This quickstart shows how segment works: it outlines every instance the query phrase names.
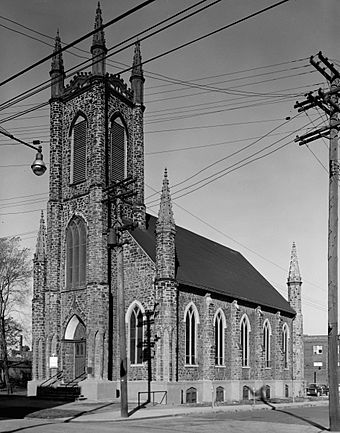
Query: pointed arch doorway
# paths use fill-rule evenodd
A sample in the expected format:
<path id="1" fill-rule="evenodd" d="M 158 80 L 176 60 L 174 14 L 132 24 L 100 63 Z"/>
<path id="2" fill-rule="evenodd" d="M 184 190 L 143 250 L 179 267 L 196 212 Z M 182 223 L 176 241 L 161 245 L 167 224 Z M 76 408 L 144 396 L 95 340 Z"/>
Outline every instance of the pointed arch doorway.
<path id="1" fill-rule="evenodd" d="M 69 343 L 69 347 L 70 351 L 69 356 L 72 360 L 73 368 L 69 369 L 74 371 L 69 371 L 70 375 L 76 378 L 85 373 L 86 369 L 86 328 L 84 324 L 77 315 L 73 315 L 69 321 L 65 331 L 65 340 Z"/>

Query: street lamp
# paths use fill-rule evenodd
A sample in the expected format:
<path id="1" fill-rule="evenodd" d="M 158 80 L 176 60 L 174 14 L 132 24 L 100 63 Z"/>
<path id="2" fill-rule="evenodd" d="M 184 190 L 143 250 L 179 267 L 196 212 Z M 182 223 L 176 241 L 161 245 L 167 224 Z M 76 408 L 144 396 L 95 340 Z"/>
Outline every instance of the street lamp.
<path id="1" fill-rule="evenodd" d="M 31 148 L 37 152 L 35 159 L 32 164 L 31 167 L 32 170 L 35 175 L 40 176 L 44 174 L 46 170 L 47 169 L 44 161 L 43 160 L 42 147 L 39 140 L 34 140 L 32 145 L 19 139 L 15 137 L 11 134 L 4 130 L 0 126 L 0 133 L 26 146 Z"/>
<path id="2" fill-rule="evenodd" d="M 36 157 L 31 166 L 31 168 L 34 174 L 38 176 L 40 176 L 44 174 L 47 168 L 43 160 L 42 147 L 43 146 L 39 145 L 37 151 Z M 33 143 L 35 144 L 34 140 Z"/>

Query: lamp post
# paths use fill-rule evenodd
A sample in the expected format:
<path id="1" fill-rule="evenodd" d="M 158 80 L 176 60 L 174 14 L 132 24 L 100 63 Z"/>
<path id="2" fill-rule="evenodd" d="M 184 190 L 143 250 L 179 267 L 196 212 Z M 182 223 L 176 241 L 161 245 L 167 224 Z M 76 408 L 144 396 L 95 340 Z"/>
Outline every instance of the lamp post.
<path id="1" fill-rule="evenodd" d="M 32 145 L 14 136 L 1 128 L 0 133 L 36 151 L 37 151 L 35 159 L 31 165 L 32 170 L 35 175 L 40 176 L 44 174 L 46 170 L 46 166 L 43 160 L 42 147 L 39 140 L 34 140 Z"/>

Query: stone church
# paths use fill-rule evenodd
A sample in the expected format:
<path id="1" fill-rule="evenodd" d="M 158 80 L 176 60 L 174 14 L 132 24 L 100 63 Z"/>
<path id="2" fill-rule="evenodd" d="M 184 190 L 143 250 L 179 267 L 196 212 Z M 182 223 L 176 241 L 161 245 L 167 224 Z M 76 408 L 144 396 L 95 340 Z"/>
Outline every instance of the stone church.
<path id="1" fill-rule="evenodd" d="M 140 44 L 135 44 L 129 87 L 120 76 L 106 73 L 106 47 L 103 29 L 93 35 L 92 47 L 92 72 L 79 73 L 66 85 L 60 38 L 57 34 L 51 70 L 50 129 L 50 175 L 46 225 L 42 214 L 34 259 L 34 281 L 32 307 L 33 374 L 28 386 L 28 395 L 35 395 L 38 386 L 54 377 L 54 384 L 64 386 L 77 384 L 84 396 L 92 400 L 113 400 L 119 398 L 121 346 L 118 339 L 125 324 L 128 386 L 129 401 L 145 400 L 146 391 L 151 390 L 154 399 L 173 403 L 237 401 L 251 398 L 249 390 L 265 386 L 267 396 L 278 398 L 297 396 L 303 394 L 303 324 L 301 308 L 301 280 L 295 245 L 293 246 L 288 277 L 288 301 L 238 252 L 176 225 L 172 209 L 168 176 L 166 170 L 163 180 L 158 217 L 146 214 L 144 200 L 144 172 L 143 99 L 144 81 Z M 103 24 L 99 4 L 95 19 L 95 30 Z M 109 236 L 119 231 L 121 242 L 118 247 Z M 122 289 L 124 304 L 118 303 L 119 284 Z"/>

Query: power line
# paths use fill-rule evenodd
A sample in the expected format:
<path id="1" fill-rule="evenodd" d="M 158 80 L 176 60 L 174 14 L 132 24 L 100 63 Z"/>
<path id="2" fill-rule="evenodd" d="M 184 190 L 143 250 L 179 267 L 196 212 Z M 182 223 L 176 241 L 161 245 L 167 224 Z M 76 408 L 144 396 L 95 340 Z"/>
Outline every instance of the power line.
<path id="1" fill-rule="evenodd" d="M 254 17 L 268 11 L 269 10 L 281 5 L 281 4 L 286 3 L 291 0 L 282 0 L 274 4 L 233 22 L 227 25 L 213 31 L 200 37 L 196 38 L 181 45 L 144 61 L 142 64 L 144 65 L 159 58 L 179 50 L 203 39 L 211 36 Z M 140 38 L 140 42 L 169 27 L 188 17 L 184 17 L 176 22 L 169 25 L 155 32 L 150 35 Z M 45 58 L 45 60 L 49 59 L 68 48 L 73 44 L 80 42 L 80 40 L 78 40 L 64 47 L 60 50 Z M 105 58 L 111 57 L 112 55 L 116 54 L 122 50 L 121 48 L 120 50 L 105 56 Z M 130 67 L 120 72 L 122 73 L 129 71 L 133 68 Z M 101 29 L 100 28 L 88 34 L 87 37 Z M 122 49 L 126 49 L 133 44 L 130 44 Z M 102 27 L 109 25 L 109 22 Z M 193 15 L 194 13 L 187 16 Z M 148 0 L 153 1 L 155 0 Z"/>
<path id="2" fill-rule="evenodd" d="M 29 71 L 50 59 L 59 54 L 88 38 L 93 35 L 101 31 L 107 27 L 123 19 L 141 9 L 150 4 L 156 0 L 147 0 L 142 3 L 129 10 L 117 17 L 113 19 L 81 37 L 72 42 L 53 53 L 47 56 L 35 63 L 13 75 L 0 83 L 0 87 L 9 82 Z"/>
<path id="3" fill-rule="evenodd" d="M 23 214 L 37 212 L 41 212 L 41 208 L 37 209 L 24 211 L 12 212 L 4 213 L 0 213 L 0 216 L 5 216 L 12 215 Z"/>
<path id="4" fill-rule="evenodd" d="M 196 214 L 191 212 L 178 203 L 174 202 L 174 205 L 181 209 L 188 214 L 202 223 L 208 227 L 212 229 L 221 235 L 231 240 L 245 249 L 249 251 L 263 260 L 286 272 L 288 270 L 281 266 L 250 248 L 235 239 L 221 230 L 217 229 L 216 227 L 204 220 Z M 324 289 L 305 279 L 305 281 L 317 288 L 325 291 Z M 156 189 L 147 184 L 145 185 L 156 193 Z"/>
<path id="5" fill-rule="evenodd" d="M 294 118 L 284 122 L 277 126 L 272 129 L 265 134 L 261 136 L 253 142 L 222 158 L 217 160 L 212 163 L 205 166 L 201 169 L 196 172 L 192 175 L 179 182 L 172 186 L 173 189 L 180 185 L 187 182 L 217 164 L 238 154 L 251 147 L 255 145 L 259 142 L 290 121 L 296 118 L 298 114 L 293 117 Z M 174 194 L 183 190 L 191 187 L 190 185 L 186 187 L 174 192 Z M 197 182 L 198 183 L 210 178 L 209 177 Z M 234 164 L 235 165 L 239 164 L 239 162 L 243 162 L 245 160 L 242 160 Z M 220 171 L 210 176 L 210 177 L 220 173 Z M 153 194 L 146 199 L 150 199 L 154 194 Z M 265 148 L 260 151 L 267 149 Z M 227 169 L 223 169 L 222 172 L 225 170 Z M 244 158 L 246 159 L 250 157 Z M 159 193 L 157 190 L 157 194 Z"/>
<path id="6" fill-rule="evenodd" d="M 192 97 L 194 96 L 206 94 L 212 92 L 211 90 L 204 90 L 206 91 L 202 91 L 184 95 L 180 95 L 172 96 L 165 98 L 151 100 L 147 101 L 148 105 L 153 103 L 162 102 L 170 100 L 177 99 Z M 313 85 L 305 85 L 290 89 L 292 90 L 302 88 L 306 89 L 308 87 L 312 87 L 316 86 L 312 84 Z M 249 97 L 249 95 L 247 95 L 241 94 L 238 99 Z M 315 84 L 319 85 L 324 83 L 319 83 Z M 232 99 L 236 101 L 236 98 Z M 285 95 L 288 96 L 290 95 Z"/>
<path id="7" fill-rule="evenodd" d="M 0 108 L 7 108 L 12 105 L 25 99 L 36 94 L 37 93 L 50 87 L 50 79 L 41 84 L 32 88 L 28 91 L 26 91 L 16 97 L 11 99 L 0 105 Z M 148 28 L 121 42 L 110 48 L 108 52 L 115 48 L 116 48 L 133 39 L 134 40 L 143 34 L 174 18 L 207 1 L 208 0 L 202 0 L 197 3 Z M 197 14 L 221 1 L 222 0 L 215 0 L 214 2 L 197 10 L 174 22 L 169 24 L 146 36 L 142 38 L 138 38 L 140 42 L 153 36 L 168 28 L 173 26 L 187 19 L 192 16 Z M 82 66 L 91 61 L 91 59 L 83 62 L 68 70 L 68 75 L 65 76 L 67 77 L 71 76 L 80 71 L 84 69 L 84 67 L 70 74 L 70 70 L 71 71 Z M 110 54 L 105 54 L 105 59 L 106 59 L 134 45 L 135 43 L 134 41 L 126 46 Z M 92 64 L 100 61 L 100 58 L 96 61 L 92 60 Z M 52 56 L 58 54 L 58 52 L 54 52 Z M 48 86 L 44 86 L 47 82 Z M 31 95 L 27 95 L 30 91 Z"/>
<path id="8" fill-rule="evenodd" d="M 258 139 L 256 138 L 260 138 L 263 136 L 253 136 L 255 137 L 250 137 L 241 139 L 225 141 L 221 142 L 205 144 L 201 145 L 189 146 L 180 148 L 170 149 L 160 150 L 162 151 L 146 152 L 145 155 L 147 156 L 158 155 L 156 154 L 170 153 L 180 151 L 187 151 L 196 149 L 213 147 L 218 146 L 229 144 L 233 144 L 246 141 L 253 140 Z M 287 131 L 279 133 L 269 134 L 268 137 L 270 136 L 274 136 L 278 135 L 287 134 L 287 132 L 295 132 L 295 130 L 293 131 Z"/>
<path id="9" fill-rule="evenodd" d="M 216 78 L 244 73 L 245 72 L 250 72 L 254 70 L 271 68 L 279 65 L 295 63 L 304 60 L 304 61 L 309 59 L 307 58 L 301 59 L 284 62 L 276 64 L 257 67 L 230 72 L 225 73 L 211 76 L 207 76 L 196 78 L 190 80 L 191 82 L 195 82 L 202 81 L 208 79 Z M 240 77 L 229 80 L 231 81 L 238 80 L 242 80 L 248 78 L 252 78 L 260 76 L 282 72 L 290 70 L 299 69 L 310 66 L 308 65 L 299 66 L 290 68 L 287 68 L 277 71 L 264 72 L 260 74 L 251 75 L 244 77 Z M 153 78 L 163 81 L 169 82 L 174 85 L 177 84 L 181 84 L 175 78 L 171 78 L 165 75 L 153 73 L 151 74 L 159 76 L 162 78 Z M 164 87 L 169 87 L 169 83 L 156 86 L 149 86 L 148 89 L 154 89 Z"/>
<path id="10" fill-rule="evenodd" d="M 278 2 L 260 10 L 246 16 L 227 25 L 192 40 L 178 46 L 165 52 L 155 56 L 145 61 L 143 61 L 143 65 L 179 50 L 193 44 L 206 38 L 216 34 L 231 27 L 241 23 L 261 14 L 290 1 L 291 0 L 282 0 Z M 127 71 L 131 70 L 131 67 L 125 70 L 120 73 L 128 72 Z"/>
<path id="11" fill-rule="evenodd" d="M 291 143 L 290 141 L 282 145 L 277 148 L 249 161 L 246 161 L 279 143 L 293 134 L 295 134 L 302 128 L 298 128 L 298 129 L 284 137 L 265 147 L 248 156 L 237 162 L 205 178 L 198 181 L 193 184 L 189 185 L 178 190 L 173 193 L 173 199 L 175 200 L 192 193 L 202 188 L 226 175 L 239 169 L 249 164 L 257 161 L 276 152 Z M 190 188 L 194 187 L 202 182 L 206 182 L 205 183 L 181 195 L 174 197 L 177 194 Z M 147 204 L 149 205 L 159 200 L 153 200 Z M 185 180 L 180 183 L 183 183 L 187 180 Z M 239 164 L 243 162 L 240 166 Z"/>
<path id="12" fill-rule="evenodd" d="M 280 77 L 274 77 L 269 79 L 258 81 L 245 83 L 235 86 L 230 89 L 232 91 L 239 88 L 248 86 L 253 85 L 261 84 L 269 82 L 276 81 L 283 79 L 291 78 L 308 74 L 315 73 L 315 70 L 310 70 L 310 71 L 287 75 Z M 244 80 L 246 78 L 240 77 L 227 80 L 219 81 L 206 84 L 198 84 L 193 80 L 189 82 L 183 81 L 179 81 L 178 84 L 195 88 L 200 88 L 204 89 L 217 84 L 222 84 L 234 81 Z M 178 89 L 171 89 L 147 94 L 150 95 L 170 93 L 187 90 L 179 87 Z M 257 96 L 259 95 L 268 95 L 271 97 L 280 97 L 281 95 L 277 93 L 267 93 L 265 94 L 257 92 L 251 92 L 251 95 Z M 220 90 L 221 91 L 226 89 L 216 88 L 212 88 L 216 91 Z M 309 67 L 309 65 L 305 65 L 298 68 L 299 69 Z M 264 73 L 260 75 L 265 75 Z M 287 96 L 286 94 L 282 96 Z"/>
<path id="13" fill-rule="evenodd" d="M 43 195 L 48 194 L 48 190 L 47 192 L 32 194 L 30 194 L 22 196 L 10 197 L 4 198 L 0 198 L 0 201 L 17 200 L 18 199 L 30 197 L 34 197 Z"/>

